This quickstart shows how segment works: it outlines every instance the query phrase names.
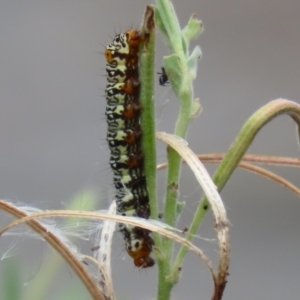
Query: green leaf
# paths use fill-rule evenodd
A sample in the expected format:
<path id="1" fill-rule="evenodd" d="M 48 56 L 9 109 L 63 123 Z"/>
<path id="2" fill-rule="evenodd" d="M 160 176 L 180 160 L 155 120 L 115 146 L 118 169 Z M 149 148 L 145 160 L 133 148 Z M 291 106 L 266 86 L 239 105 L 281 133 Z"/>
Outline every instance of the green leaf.
<path id="1" fill-rule="evenodd" d="M 189 20 L 188 24 L 186 26 L 182 31 L 182 34 L 188 44 L 192 41 L 197 39 L 203 31 L 203 26 L 202 21 L 197 19 L 194 13 Z"/>
<path id="2" fill-rule="evenodd" d="M 193 80 L 196 78 L 197 74 L 198 62 L 202 55 L 202 53 L 200 47 L 197 45 L 193 50 L 193 51 L 189 58 L 187 64 L 188 62 L 188 67 L 191 78 Z"/>
<path id="3" fill-rule="evenodd" d="M 175 54 L 163 58 L 165 59 L 164 60 L 164 64 L 167 75 L 172 86 L 173 90 L 178 97 L 180 89 L 181 88 L 182 78 L 183 75 L 181 71 L 182 69 L 179 56 Z"/>

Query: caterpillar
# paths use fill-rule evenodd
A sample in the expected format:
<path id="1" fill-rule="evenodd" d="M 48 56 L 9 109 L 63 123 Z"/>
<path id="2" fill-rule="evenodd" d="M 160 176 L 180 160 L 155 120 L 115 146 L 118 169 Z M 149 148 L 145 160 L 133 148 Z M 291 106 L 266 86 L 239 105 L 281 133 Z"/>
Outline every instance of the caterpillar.
<path id="1" fill-rule="evenodd" d="M 141 105 L 139 99 L 140 90 L 139 71 L 139 47 L 142 40 L 142 36 L 140 32 L 136 30 L 129 30 L 124 33 L 116 35 L 112 42 L 107 46 L 105 53 L 107 64 L 106 63 L 107 82 L 105 93 L 107 104 L 105 113 L 108 126 L 107 135 L 107 140 L 110 151 L 110 165 L 113 171 L 113 180 L 116 191 L 116 195 L 117 213 L 124 216 L 137 216 L 143 218 L 148 219 L 150 215 L 150 210 L 146 179 L 144 172 L 144 159 L 141 141 L 142 139 L 142 132 L 140 124 Z M 154 261 L 150 256 L 154 243 L 153 239 L 150 236 L 150 231 L 141 228 L 123 224 L 119 224 L 120 230 L 124 236 L 127 253 L 133 258 L 135 266 L 142 268 L 147 268 L 154 265 Z"/>

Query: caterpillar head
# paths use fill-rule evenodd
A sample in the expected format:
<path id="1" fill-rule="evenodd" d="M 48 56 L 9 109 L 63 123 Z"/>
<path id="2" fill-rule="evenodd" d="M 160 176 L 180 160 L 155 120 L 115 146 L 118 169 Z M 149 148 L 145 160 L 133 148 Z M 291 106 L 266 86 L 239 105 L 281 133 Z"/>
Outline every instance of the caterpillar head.
<path id="1" fill-rule="evenodd" d="M 153 259 L 150 256 L 154 242 L 150 236 L 146 237 L 148 238 L 136 238 L 127 242 L 127 251 L 129 255 L 133 258 L 135 266 L 139 268 L 145 268 L 152 267 L 155 263 Z"/>

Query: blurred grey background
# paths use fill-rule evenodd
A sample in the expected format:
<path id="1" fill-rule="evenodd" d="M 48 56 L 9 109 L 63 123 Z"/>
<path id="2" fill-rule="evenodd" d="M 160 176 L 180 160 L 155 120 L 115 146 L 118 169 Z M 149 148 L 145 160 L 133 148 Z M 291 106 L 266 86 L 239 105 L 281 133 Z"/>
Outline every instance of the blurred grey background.
<path id="1" fill-rule="evenodd" d="M 98 209 L 107 208 L 113 196 L 112 175 L 108 163 L 109 152 L 105 140 L 106 133 L 104 88 L 105 84 L 105 60 L 102 53 L 115 34 L 139 26 L 146 5 L 152 3 L 145 0 L 93 0 L 53 1 L 37 0 L 20 1 L 0 0 L 0 7 L 0 187 L 0 198 L 45 209 L 67 208 L 71 197 L 91 187 L 100 199 Z M 196 153 L 225 152 L 248 117 L 267 102 L 282 97 L 300 102 L 300 0 L 251 0 L 246 1 L 232 0 L 173 0 L 182 27 L 193 12 L 203 21 L 205 31 L 198 41 L 203 53 L 195 85 L 195 96 L 200 98 L 203 108 L 201 116 L 192 123 L 188 138 L 189 144 Z M 229 281 L 223 299 L 298 299 L 300 292 L 300 216 L 300 199 L 285 189 L 249 173 L 237 170 L 222 194 L 231 224 L 232 253 Z M 122 238 L 117 236 L 114 246 L 114 284 L 119 299 L 154 299 L 156 294 L 157 269 L 137 270 L 125 253 Z M 266 126 L 259 134 L 247 153 L 299 157 L 294 123 L 287 117 L 279 117 Z M 190 253 L 183 267 L 182 280 L 174 290 L 173 299 L 210 299 L 213 287 L 210 275 L 203 263 Z M 171 132 L 178 106 L 170 88 L 157 86 L 156 94 L 158 130 Z M 180 189 L 181 200 L 188 203 L 178 228 L 188 226 L 202 192 L 188 169 L 184 168 Z M 23 247 L 19 259 L 42 267 L 43 253 L 40 248 L 41 241 Z M 196 242 L 207 254 L 215 259 L 217 255 L 217 243 L 197 238 Z M 300 186 L 300 170 L 274 168 L 273 170 Z M 198 234 L 204 238 L 215 238 L 212 218 L 210 214 Z M 159 35 L 156 67 L 159 72 L 163 57 L 169 53 Z M 40 271 L 31 271 L 22 279 L 28 283 L 21 290 L 36 288 L 34 282 Z M 64 284 L 77 282 L 74 274 L 66 267 L 62 275 Z M 159 143 L 158 162 L 164 162 L 165 146 Z M 7 250 L 6 240 L 0 238 L 0 251 Z M 164 197 L 164 187 L 161 183 L 158 194 L 161 201 Z M 89 299 L 83 288 L 77 299 Z M 160 183 L 166 176 L 162 171 L 159 175 Z M 49 294 L 48 299 L 57 299 L 56 294 Z"/>

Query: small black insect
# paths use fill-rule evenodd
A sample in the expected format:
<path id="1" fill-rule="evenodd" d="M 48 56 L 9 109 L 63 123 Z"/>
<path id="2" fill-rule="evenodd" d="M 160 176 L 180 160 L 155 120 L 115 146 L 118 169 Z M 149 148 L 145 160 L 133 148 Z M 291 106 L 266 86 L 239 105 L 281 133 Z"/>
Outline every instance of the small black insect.
<path id="1" fill-rule="evenodd" d="M 161 67 L 161 71 L 163 72 L 159 72 L 156 74 L 160 74 L 159 79 L 159 84 L 162 86 L 166 86 L 164 85 L 169 84 L 169 80 L 164 67 Z"/>

